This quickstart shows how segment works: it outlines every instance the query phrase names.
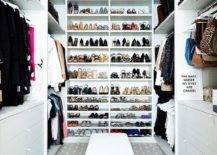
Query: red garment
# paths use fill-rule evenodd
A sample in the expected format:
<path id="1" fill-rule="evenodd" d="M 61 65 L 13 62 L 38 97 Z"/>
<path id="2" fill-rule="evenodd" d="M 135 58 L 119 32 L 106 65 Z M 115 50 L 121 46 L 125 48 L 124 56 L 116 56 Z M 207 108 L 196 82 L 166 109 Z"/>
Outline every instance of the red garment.
<path id="1" fill-rule="evenodd" d="M 35 51 L 34 47 L 35 49 L 34 44 L 34 27 L 29 27 L 29 32 L 28 30 L 29 35 L 29 39 L 30 51 L 30 57 L 31 71 L 31 80 L 34 81 L 35 81 L 35 58 L 34 55 Z"/>

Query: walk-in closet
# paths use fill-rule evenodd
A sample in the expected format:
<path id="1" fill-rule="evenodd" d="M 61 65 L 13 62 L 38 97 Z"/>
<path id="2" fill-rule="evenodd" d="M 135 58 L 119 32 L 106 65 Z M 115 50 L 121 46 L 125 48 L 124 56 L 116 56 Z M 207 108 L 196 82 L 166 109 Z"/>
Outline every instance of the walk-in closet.
<path id="1" fill-rule="evenodd" d="M 30 1 L 26 0 L 0 0 L 0 16 L 1 20 L 0 29 L 0 48 L 1 62 L 0 66 L 1 78 L 0 86 L 1 90 L 0 112 L 0 155 L 10 155 L 14 154 L 21 155 L 27 154 L 36 155 L 40 154 L 41 155 L 46 153 L 46 134 L 45 129 L 47 122 L 44 120 L 47 113 L 46 109 L 47 95 L 46 83 L 47 69 L 46 65 L 47 61 L 47 38 L 47 24 L 46 11 L 47 3 L 41 2 L 34 0 Z"/>

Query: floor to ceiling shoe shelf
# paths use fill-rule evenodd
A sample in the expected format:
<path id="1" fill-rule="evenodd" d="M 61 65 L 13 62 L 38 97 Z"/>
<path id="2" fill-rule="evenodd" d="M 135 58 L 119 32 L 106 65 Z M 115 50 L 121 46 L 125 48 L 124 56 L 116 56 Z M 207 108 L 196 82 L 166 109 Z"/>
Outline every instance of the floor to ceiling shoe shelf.
<path id="1" fill-rule="evenodd" d="M 111 56 L 113 53 L 118 54 L 126 54 L 133 55 L 134 53 L 140 55 L 143 53 L 148 55 L 151 60 L 153 56 L 152 51 L 152 36 L 153 32 L 152 25 L 152 0 L 127 0 L 123 2 L 122 0 L 89 0 L 88 2 L 84 0 L 68 0 L 66 5 L 70 2 L 74 5 L 78 5 L 80 9 L 87 8 L 98 9 L 107 7 L 108 13 L 106 14 L 79 14 L 70 13 L 66 14 L 67 22 L 67 26 L 72 23 L 79 23 L 81 20 L 85 26 L 85 23 L 96 23 L 104 25 L 108 25 L 109 29 L 107 30 L 77 30 L 67 29 L 67 38 L 72 35 L 72 38 L 83 38 L 84 42 L 89 38 L 93 38 L 94 40 L 101 37 L 107 39 L 108 46 L 72 46 L 68 45 L 66 54 L 67 60 L 70 56 L 84 54 L 88 55 L 104 53 L 108 55 L 108 62 L 95 62 L 91 63 L 83 62 L 67 62 L 68 70 L 71 71 L 82 69 L 91 69 L 108 72 L 107 78 L 103 79 L 93 78 L 95 79 L 87 78 L 81 79 L 77 78 L 68 80 L 67 87 L 80 86 L 93 86 L 98 88 L 101 86 L 109 86 L 109 93 L 101 95 L 79 95 L 67 94 L 67 107 L 68 137 L 65 142 L 75 140 L 74 138 L 87 138 L 91 135 L 78 134 L 77 131 L 81 132 L 84 128 L 84 132 L 88 130 L 95 132 L 111 132 L 136 130 L 151 133 L 149 134 L 138 137 L 134 135 L 133 138 L 146 138 L 144 139 L 152 138 L 153 130 L 152 116 L 152 94 L 134 95 L 127 94 L 129 95 L 122 94 L 124 87 L 139 87 L 143 86 L 153 87 L 152 80 L 153 82 L 153 63 L 152 62 L 111 62 Z M 138 68 L 142 72 L 144 69 L 150 77 L 146 78 L 114 79 L 110 77 L 111 73 L 116 72 L 121 73 L 122 70 L 132 71 L 134 68 Z M 150 30 L 112 30 L 112 23 L 118 23 L 121 25 L 125 22 L 130 23 L 134 22 L 138 24 L 146 22 L 150 24 L 151 26 Z M 138 41 L 144 37 L 150 38 L 150 46 L 113 46 L 113 40 L 120 38 L 120 42 L 124 37 L 132 41 L 135 37 Z M 123 8 L 126 10 L 135 8 L 137 10 L 144 8 L 146 5 L 149 10 L 144 13 L 138 14 L 112 14 L 110 10 L 112 9 Z M 68 106 L 79 106 L 92 105 L 98 105 L 99 110 L 78 110 L 69 110 Z M 108 100 L 100 103 L 96 102 L 86 102 L 69 101 L 75 98 L 103 98 Z M 88 116 L 92 113 L 97 113 L 99 114 L 108 113 L 109 117 L 106 119 L 89 118 Z M 117 95 L 111 94 L 111 86 L 120 86 L 121 93 Z M 120 118 L 114 117 L 118 114 L 131 114 L 135 114 L 136 118 Z M 131 107 L 151 106 L 149 110 L 135 110 Z M 150 125 L 137 126 L 128 124 L 132 123 L 136 124 L 136 122 L 150 123 Z M 113 101 L 114 98 L 129 99 L 131 102 L 120 101 L 115 103 Z M 68 114 L 80 113 L 80 118 L 69 118 Z M 92 126 L 85 126 L 81 125 L 83 121 L 92 121 Z M 99 126 L 98 123 L 107 121 L 107 126 Z M 142 118 L 142 115 L 149 115 L 151 118 Z M 117 123 L 115 126 L 110 125 L 115 122 Z M 118 122 L 122 125 L 118 126 Z M 115 108 L 120 110 L 115 111 Z"/>

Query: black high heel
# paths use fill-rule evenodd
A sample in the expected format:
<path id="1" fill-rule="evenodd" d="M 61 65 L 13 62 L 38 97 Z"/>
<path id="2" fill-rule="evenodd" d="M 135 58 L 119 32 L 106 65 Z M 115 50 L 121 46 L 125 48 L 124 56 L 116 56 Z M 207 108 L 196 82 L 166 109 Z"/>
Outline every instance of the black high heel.
<path id="1" fill-rule="evenodd" d="M 78 44 L 78 38 L 74 38 L 74 42 L 72 46 L 77 46 Z"/>
<path id="2" fill-rule="evenodd" d="M 147 54 L 145 54 L 144 58 L 145 56 L 145 62 L 151 62 L 151 60 Z"/>
<path id="3" fill-rule="evenodd" d="M 84 46 L 84 42 L 83 39 L 80 39 L 80 46 Z"/>
<path id="4" fill-rule="evenodd" d="M 126 44 L 126 39 L 125 37 L 122 41 L 122 46 L 125 46 Z"/>
<path id="5" fill-rule="evenodd" d="M 94 43 L 94 46 L 99 46 L 99 42 L 97 38 Z"/>
<path id="6" fill-rule="evenodd" d="M 94 42 L 92 38 L 90 38 L 90 46 L 94 46 Z"/>
<path id="7" fill-rule="evenodd" d="M 136 39 L 133 39 L 131 46 L 136 46 L 137 42 Z"/>
<path id="8" fill-rule="evenodd" d="M 145 62 L 145 56 L 143 52 L 140 59 L 140 62 Z"/>
<path id="9" fill-rule="evenodd" d="M 104 44 L 103 43 L 103 39 L 101 37 L 99 40 L 99 46 L 103 46 Z"/>
<path id="10" fill-rule="evenodd" d="M 105 38 L 103 44 L 104 46 L 108 46 L 107 40 Z"/>
<path id="11" fill-rule="evenodd" d="M 116 46 L 120 46 L 121 44 L 119 38 L 116 42 Z"/>
<path id="12" fill-rule="evenodd" d="M 68 46 L 73 46 L 73 40 L 71 36 L 69 36 L 68 39 Z"/>

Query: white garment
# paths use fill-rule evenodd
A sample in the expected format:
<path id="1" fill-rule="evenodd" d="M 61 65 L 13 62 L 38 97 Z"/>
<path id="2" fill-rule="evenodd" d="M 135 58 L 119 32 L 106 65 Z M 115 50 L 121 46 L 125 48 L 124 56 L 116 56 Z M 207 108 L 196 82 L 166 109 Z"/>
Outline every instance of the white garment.
<path id="1" fill-rule="evenodd" d="M 59 125 L 58 113 L 57 112 L 55 117 L 51 119 L 51 132 L 52 138 L 53 140 L 57 140 L 58 131 Z M 48 112 L 47 111 L 48 116 L 48 120 L 50 118 L 50 114 L 52 106 L 51 101 L 52 100 L 48 99 L 48 104 L 47 108 Z"/>
<path id="2" fill-rule="evenodd" d="M 61 67 L 57 51 L 57 46 L 56 48 L 55 41 L 50 37 L 48 37 L 48 85 L 49 85 L 55 89 L 55 91 L 58 91 L 58 88 L 59 84 L 64 82 L 64 80 L 62 76 Z"/>
<path id="3" fill-rule="evenodd" d="M 170 101 L 163 104 L 158 104 L 158 107 L 163 111 L 167 112 L 167 118 L 165 126 L 166 126 L 166 133 L 168 142 L 171 147 L 173 147 L 175 144 L 175 103 L 173 99 L 170 100 Z"/>
<path id="4" fill-rule="evenodd" d="M 166 42 L 167 39 L 165 39 L 160 46 L 159 49 L 156 61 L 155 68 L 156 73 L 157 71 L 155 85 L 157 86 L 161 86 L 162 83 L 164 83 L 163 78 L 162 76 L 161 78 L 161 74 L 160 65 L 162 56 Z"/>

